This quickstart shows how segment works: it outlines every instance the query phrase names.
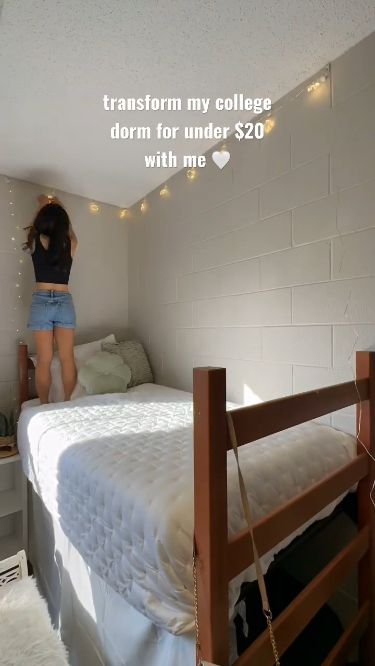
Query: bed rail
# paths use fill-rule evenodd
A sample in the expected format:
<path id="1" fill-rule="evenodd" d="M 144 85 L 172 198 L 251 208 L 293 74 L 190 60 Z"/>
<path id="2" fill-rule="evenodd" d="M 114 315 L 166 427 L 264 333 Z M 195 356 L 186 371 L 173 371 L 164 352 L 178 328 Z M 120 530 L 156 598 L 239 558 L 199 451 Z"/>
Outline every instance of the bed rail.
<path id="1" fill-rule="evenodd" d="M 249 534 L 245 530 L 228 538 L 227 479 L 227 451 L 231 449 L 226 420 L 226 374 L 223 368 L 195 368 L 194 373 L 194 461 L 195 483 L 195 537 L 199 658 L 223 666 L 229 666 L 229 626 L 228 583 L 254 561 Z M 261 555 L 288 536 L 330 503 L 358 483 L 358 533 L 273 622 L 279 653 L 283 654 L 312 618 L 354 568 L 358 571 L 358 612 L 326 660 L 324 666 L 343 664 L 354 643 L 360 639 L 361 664 L 367 666 L 375 664 L 375 629 L 374 606 L 375 584 L 375 513 L 369 498 L 375 475 L 373 462 L 358 441 L 358 454 L 356 458 L 257 522 L 254 528 L 255 542 Z M 375 455 L 375 352 L 357 352 L 356 382 L 350 382 L 231 411 L 239 446 L 353 404 L 357 404 L 357 420 L 361 416 L 360 441 Z M 274 662 L 268 633 L 264 632 L 235 662 L 235 666 L 272 666 Z"/>
<path id="2" fill-rule="evenodd" d="M 247 407 L 240 408 L 230 411 L 237 438 L 238 446 L 252 442 L 264 437 L 333 412 L 339 409 L 356 404 L 359 400 L 366 401 L 369 396 L 369 383 L 364 379 L 357 382 L 353 381 L 291 396 Z M 228 440 L 228 448 L 231 449 L 231 445 Z"/>
<path id="3" fill-rule="evenodd" d="M 322 481 L 312 486 L 307 490 L 275 510 L 254 525 L 254 533 L 259 555 L 263 555 L 295 531 L 368 474 L 369 462 L 367 455 L 363 453 L 347 465 L 325 477 Z M 229 581 L 254 562 L 251 544 L 249 544 L 249 535 L 246 529 L 229 539 L 228 550 L 228 563 Z"/>
<path id="4" fill-rule="evenodd" d="M 18 346 L 18 363 L 19 385 L 19 407 L 21 407 L 22 403 L 29 399 L 29 372 L 34 371 L 34 366 L 29 356 L 27 343 L 20 342 Z"/>

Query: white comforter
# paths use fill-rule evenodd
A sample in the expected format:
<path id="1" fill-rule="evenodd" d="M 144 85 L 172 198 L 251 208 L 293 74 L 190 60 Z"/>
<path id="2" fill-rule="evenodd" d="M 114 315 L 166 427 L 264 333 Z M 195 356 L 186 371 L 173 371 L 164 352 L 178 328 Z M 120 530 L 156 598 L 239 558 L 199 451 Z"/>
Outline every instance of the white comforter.
<path id="1" fill-rule="evenodd" d="M 18 431 L 18 444 L 26 474 L 51 514 L 58 519 L 70 540 L 92 568 L 133 606 L 156 624 L 176 634 L 190 631 L 193 625 L 192 543 L 193 525 L 192 394 L 146 383 L 126 393 L 85 397 L 71 402 L 27 408 L 21 414 Z M 241 448 L 240 460 L 254 514 L 258 518 L 355 456 L 355 438 L 325 426 L 311 422 Z M 228 472 L 230 533 L 245 527 L 238 488 L 237 474 L 232 453 L 229 454 Z M 241 581 L 255 579 L 253 567 L 231 583 L 231 606 L 235 603 Z M 262 559 L 266 570 L 274 555 L 289 539 Z M 323 517 L 333 509 L 332 505 L 317 517 Z"/>

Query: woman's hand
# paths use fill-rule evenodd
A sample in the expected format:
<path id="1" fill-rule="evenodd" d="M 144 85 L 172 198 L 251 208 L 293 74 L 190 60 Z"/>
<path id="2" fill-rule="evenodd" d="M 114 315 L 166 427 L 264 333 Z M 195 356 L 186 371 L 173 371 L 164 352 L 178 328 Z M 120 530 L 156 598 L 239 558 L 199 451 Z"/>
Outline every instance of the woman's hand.
<path id="1" fill-rule="evenodd" d="M 50 203 L 51 200 L 44 194 L 42 194 L 38 196 L 38 201 L 40 209 L 41 208 L 47 204 Z"/>
<path id="2" fill-rule="evenodd" d="M 44 194 L 42 194 L 38 196 L 38 201 L 40 209 L 41 208 L 46 205 L 52 203 L 58 204 L 62 206 L 61 202 L 59 201 L 57 197 L 53 196 L 50 197 Z"/>

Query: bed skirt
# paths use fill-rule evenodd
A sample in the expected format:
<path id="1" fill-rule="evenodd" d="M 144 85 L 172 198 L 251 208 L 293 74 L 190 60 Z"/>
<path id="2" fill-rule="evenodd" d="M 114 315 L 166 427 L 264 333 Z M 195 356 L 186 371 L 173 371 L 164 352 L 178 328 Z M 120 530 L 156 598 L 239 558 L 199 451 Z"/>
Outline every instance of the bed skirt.
<path id="1" fill-rule="evenodd" d="M 195 636 L 175 636 L 151 623 L 147 618 L 134 609 L 96 574 L 91 570 L 46 509 L 38 496 L 29 484 L 30 534 L 30 559 L 43 594 L 47 600 L 51 618 L 68 650 L 70 666 L 135 666 L 195 666 Z"/>

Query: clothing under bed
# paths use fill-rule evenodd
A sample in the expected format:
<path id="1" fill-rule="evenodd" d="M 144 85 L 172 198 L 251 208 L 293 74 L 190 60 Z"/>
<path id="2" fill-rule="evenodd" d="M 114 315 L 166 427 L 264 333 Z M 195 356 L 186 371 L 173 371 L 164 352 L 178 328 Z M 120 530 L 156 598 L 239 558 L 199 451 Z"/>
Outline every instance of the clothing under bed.
<path id="1" fill-rule="evenodd" d="M 84 397 L 71 402 L 37 406 L 24 405 L 18 428 L 18 443 L 25 473 L 61 535 L 94 576 L 125 601 L 129 613 L 136 611 L 161 632 L 175 635 L 176 639 L 192 641 L 194 627 L 192 561 L 193 525 L 193 411 L 191 394 L 162 386 L 146 384 L 130 390 L 126 393 Z M 310 422 L 242 447 L 240 451 L 240 461 L 255 519 L 261 517 L 350 460 L 357 453 L 354 437 L 324 425 Z M 228 452 L 228 469 L 229 533 L 245 528 L 233 452 Z M 330 514 L 341 497 L 262 558 L 263 570 L 267 570 L 275 555 L 313 522 Z M 256 579 L 253 566 L 231 582 L 229 609 L 233 610 L 242 582 Z"/>

